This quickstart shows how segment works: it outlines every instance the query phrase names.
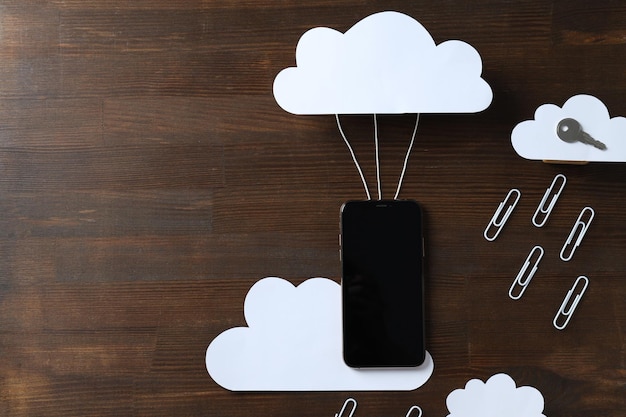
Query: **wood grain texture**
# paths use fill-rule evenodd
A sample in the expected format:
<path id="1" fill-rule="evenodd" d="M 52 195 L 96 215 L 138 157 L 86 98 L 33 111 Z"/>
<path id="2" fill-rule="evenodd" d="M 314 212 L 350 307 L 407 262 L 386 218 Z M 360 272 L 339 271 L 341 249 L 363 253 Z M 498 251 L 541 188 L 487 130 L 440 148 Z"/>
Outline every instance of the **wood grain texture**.
<path id="1" fill-rule="evenodd" d="M 358 416 L 403 416 L 410 405 L 419 403 L 426 416 L 447 415 L 445 396 L 471 379 L 507 371 L 519 385 L 536 386 L 544 395 L 546 416 L 623 416 L 626 405 L 626 252 L 625 172 L 623 164 L 551 165 L 519 159 L 510 145 L 510 130 L 543 103 L 561 104 L 574 94 L 587 93 L 601 98 L 613 116 L 626 115 L 626 5 L 619 1 L 462 1 L 416 2 L 217 0 L 164 1 L 0 0 L 0 381 L 0 415 L 9 417 L 52 416 L 242 416 L 315 417 L 334 415 L 349 395 L 359 400 Z M 390 8 L 418 18 L 438 42 L 461 38 L 481 52 L 484 77 L 495 93 L 488 110 L 472 115 L 423 115 L 401 195 L 422 202 L 427 218 L 427 345 L 435 361 L 435 374 L 425 386 L 413 392 L 231 393 L 214 383 L 204 368 L 205 347 L 223 330 L 245 324 L 241 305 L 250 286 L 265 276 L 281 276 L 296 284 L 316 275 L 340 280 L 337 240 L 339 207 L 345 200 L 365 197 L 361 183 L 332 116 L 294 116 L 281 110 L 272 97 L 272 80 L 282 68 L 294 65 L 295 46 L 302 33 L 317 25 L 344 31 L 369 14 Z M 393 194 L 415 119 L 408 115 L 380 117 L 382 185 L 386 196 Z M 372 116 L 344 116 L 341 121 L 372 186 L 375 178 Z M 547 252 L 540 271 L 521 301 L 510 301 L 506 292 L 531 246 L 542 244 Z M 590 276 L 591 285 L 566 331 L 557 332 L 550 322 L 567 289 L 580 273 Z M 496 242 L 487 242 L 481 235 L 497 204 L 513 186 L 523 191 L 521 202 Z M 597 217 L 571 263 L 559 261 L 558 252 L 582 206 L 594 207 Z M 533 228 L 529 219 L 556 172 L 568 176 L 567 187 L 545 228 Z"/>

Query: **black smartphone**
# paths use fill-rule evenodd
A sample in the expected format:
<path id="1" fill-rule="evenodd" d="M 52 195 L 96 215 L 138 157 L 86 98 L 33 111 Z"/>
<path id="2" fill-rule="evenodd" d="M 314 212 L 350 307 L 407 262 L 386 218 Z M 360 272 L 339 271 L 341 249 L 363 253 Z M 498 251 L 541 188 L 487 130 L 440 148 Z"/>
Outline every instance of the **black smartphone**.
<path id="1" fill-rule="evenodd" d="M 413 367 L 421 365 L 425 359 L 424 298 L 424 249 L 422 209 L 417 202 L 410 200 L 347 201 L 341 208 L 340 221 L 340 234 L 342 269 L 341 287 L 342 291 L 343 351 L 344 361 L 348 366 L 358 368 L 385 367 Z"/>

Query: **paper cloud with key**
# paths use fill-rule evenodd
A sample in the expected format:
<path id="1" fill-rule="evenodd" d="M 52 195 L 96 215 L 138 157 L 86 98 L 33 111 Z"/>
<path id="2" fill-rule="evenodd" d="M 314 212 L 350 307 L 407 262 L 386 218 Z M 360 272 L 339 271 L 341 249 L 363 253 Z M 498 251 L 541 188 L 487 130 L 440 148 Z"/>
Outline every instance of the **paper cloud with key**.
<path id="1" fill-rule="evenodd" d="M 433 373 L 434 363 L 428 353 L 424 364 L 416 368 L 359 370 L 348 367 L 342 360 L 341 301 L 341 286 L 328 278 L 311 278 L 296 286 L 281 278 L 269 277 L 256 282 L 248 292 L 244 304 L 244 314 L 248 326 L 228 329 L 216 337 L 210 344 L 206 352 L 206 366 L 210 375 L 217 384 L 232 391 L 354 391 L 385 390 L 413 390 L 424 384 Z"/>
<path id="2" fill-rule="evenodd" d="M 626 117 L 610 117 L 607 107 L 597 98 L 590 95 L 580 94 L 572 97 L 566 101 L 562 107 L 552 104 L 541 105 L 535 112 L 533 120 L 524 121 L 515 126 L 511 134 L 511 142 L 516 152 L 524 158 L 533 160 L 578 162 L 582 161 L 591 162 L 626 162 Z M 581 132 L 563 132 L 559 135 L 559 124 L 566 119 L 574 119 L 576 127 L 580 127 Z M 565 133 L 578 134 L 579 137 L 568 138 L 569 142 L 563 139 Z M 575 140 L 582 136 L 583 132 L 589 136 L 580 140 Z M 594 147 L 592 140 L 599 145 Z M 572 131 L 571 126 L 564 126 Z"/>
<path id="3" fill-rule="evenodd" d="M 273 89 L 276 101 L 284 110 L 296 114 L 388 114 L 411 113 L 473 113 L 486 109 L 492 101 L 492 90 L 486 81 L 481 78 L 482 62 L 478 52 L 470 45 L 459 40 L 449 40 L 437 45 L 430 34 L 418 21 L 407 15 L 397 12 L 387 11 L 370 15 L 357 23 L 344 33 L 325 27 L 313 28 L 303 34 L 296 47 L 296 66 L 283 69 L 275 78 Z"/>

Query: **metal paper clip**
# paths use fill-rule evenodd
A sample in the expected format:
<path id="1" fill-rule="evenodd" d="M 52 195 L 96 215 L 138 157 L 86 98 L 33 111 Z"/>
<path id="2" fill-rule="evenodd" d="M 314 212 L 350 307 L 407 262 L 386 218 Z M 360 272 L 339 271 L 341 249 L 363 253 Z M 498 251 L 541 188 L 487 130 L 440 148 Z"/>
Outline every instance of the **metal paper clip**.
<path id="1" fill-rule="evenodd" d="M 578 217 L 566 241 L 561 250 L 560 254 L 560 258 L 564 261 L 569 261 L 573 256 L 575 251 L 580 244 L 595 215 L 595 211 L 590 207 L 585 207 L 581 212 Z M 565 255 L 566 250 L 573 240 L 577 233 L 579 233 L 575 241 L 570 250 L 569 255 Z M 581 220 L 585 212 L 589 212 L 588 219 L 585 221 Z"/>
<path id="2" fill-rule="evenodd" d="M 532 219 L 532 223 L 537 227 L 542 227 L 546 222 L 558 199 L 566 183 L 566 177 L 562 174 L 557 174 L 554 178 L 550 186 L 546 191 L 537 209 L 534 214 Z M 555 186 L 558 180 L 561 180 L 560 185 L 557 192 L 554 192 Z M 547 207 L 546 208 L 546 203 L 548 199 L 552 194 L 552 197 Z M 539 218 L 541 213 L 543 215 L 543 219 L 538 221 L 538 216 Z"/>
<path id="3" fill-rule="evenodd" d="M 486 240 L 491 241 L 495 240 L 499 234 L 512 212 L 519 200 L 521 196 L 521 192 L 517 189 L 511 189 L 508 193 L 504 200 L 499 205 L 497 209 L 486 228 L 483 234 Z M 506 203 L 508 203 L 510 199 L 513 194 L 517 194 L 516 195 L 513 202 L 509 204 L 505 212 L 500 219 L 498 219 Z M 492 226 L 496 229 L 495 233 L 491 238 L 488 234 Z"/>
<path id="4" fill-rule="evenodd" d="M 348 417 L 352 417 L 355 411 L 357 406 L 357 402 L 353 398 L 349 398 L 345 400 L 345 401 L 342 408 L 341 408 L 340 412 L 335 414 L 335 417 L 344 417 L 344 412 L 349 404 L 351 404 L 352 408 L 348 416 Z"/>
<path id="5" fill-rule="evenodd" d="M 357 401 L 352 398 L 348 398 L 344 403 L 342 408 L 341 408 L 340 412 L 335 414 L 335 417 L 344 417 L 344 413 L 349 404 L 352 406 L 351 410 L 349 413 L 348 417 L 352 417 L 355 411 L 357 406 Z M 419 406 L 415 405 L 408 409 L 408 411 L 405 417 L 410 417 L 413 411 L 417 410 L 418 414 L 413 417 L 422 417 L 422 410 Z"/>
<path id="6" fill-rule="evenodd" d="M 562 330 L 566 327 L 570 320 L 572 315 L 588 286 L 589 282 L 588 278 L 585 276 L 579 276 L 576 280 L 571 288 L 567 293 L 553 321 L 554 327 L 559 330 Z M 582 289 L 576 295 L 574 299 L 567 308 L 567 305 L 571 298 L 574 292 L 578 285 L 579 281 L 584 281 Z M 565 320 L 563 324 L 558 324 L 561 317 L 565 317 Z"/>
<path id="7" fill-rule="evenodd" d="M 542 247 L 537 245 L 533 247 L 519 272 L 511 286 L 509 291 L 509 295 L 511 299 L 517 300 L 521 298 L 526 289 L 537 270 L 538 269 L 538 265 L 544 254 L 544 251 Z M 531 259 L 536 257 L 534 264 L 528 275 L 526 272 L 531 263 Z M 514 295 L 514 289 L 519 285 L 521 289 L 517 295 Z M 535 252 L 539 252 L 538 256 L 535 256 Z"/>
<path id="8" fill-rule="evenodd" d="M 408 411 L 405 417 L 409 417 L 414 410 L 418 410 L 419 414 L 418 414 L 414 417 L 421 417 L 422 415 L 422 410 L 419 406 L 415 405 L 408 410 Z"/>

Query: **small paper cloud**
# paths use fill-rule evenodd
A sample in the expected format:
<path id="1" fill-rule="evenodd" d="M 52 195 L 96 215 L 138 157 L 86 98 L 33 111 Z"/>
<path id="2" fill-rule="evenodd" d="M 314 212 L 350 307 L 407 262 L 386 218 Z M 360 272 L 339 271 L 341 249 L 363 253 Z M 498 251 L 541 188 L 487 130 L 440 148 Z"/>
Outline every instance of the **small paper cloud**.
<path id="1" fill-rule="evenodd" d="M 492 101 L 493 94 L 489 85 L 481 78 L 482 62 L 478 52 L 467 43 L 457 40 L 452 40 L 436 45 L 430 34 L 418 21 L 402 13 L 387 11 L 368 16 L 344 33 L 325 27 L 313 28 L 302 35 L 296 49 L 296 67 L 284 68 L 274 80 L 274 95 L 277 102 L 284 110 L 296 114 L 385 114 L 408 113 L 471 113 L 486 109 Z"/>
<path id="2" fill-rule="evenodd" d="M 573 96 L 565 102 L 562 108 L 552 104 L 541 105 L 535 112 L 533 120 L 524 121 L 515 126 L 511 134 L 511 142 L 516 152 L 524 158 L 534 160 L 577 161 L 602 162 L 626 162 L 626 117 L 610 117 L 607 107 L 600 100 L 593 96 L 580 94 Z M 557 133 L 557 127 L 560 121 L 566 118 L 571 118 L 576 120 L 587 134 L 606 145 L 606 149 L 602 150 L 590 145 L 579 142 L 569 143 L 560 139 Z"/>
<path id="3" fill-rule="evenodd" d="M 249 291 L 244 302 L 244 313 L 248 327 L 238 327 L 227 330 L 216 337 L 209 346 L 206 353 L 206 367 L 213 380 L 224 388 L 234 391 L 324 391 L 369 390 L 413 390 L 424 384 L 432 374 L 435 365 L 427 352 L 425 364 L 416 368 L 359 370 L 348 367 L 342 360 L 341 325 L 341 295 L 340 284 L 325 278 L 311 278 L 296 287 L 289 282 L 280 278 L 270 277 L 258 281 Z"/>
<path id="4" fill-rule="evenodd" d="M 526 386 L 516 387 L 515 381 L 507 374 L 500 373 L 492 376 L 484 383 L 478 379 L 472 379 L 466 384 L 464 389 L 456 389 L 449 394 L 445 403 L 450 413 L 447 417 L 547 417 L 543 414 L 544 402 L 542 394 L 534 387 Z"/>

